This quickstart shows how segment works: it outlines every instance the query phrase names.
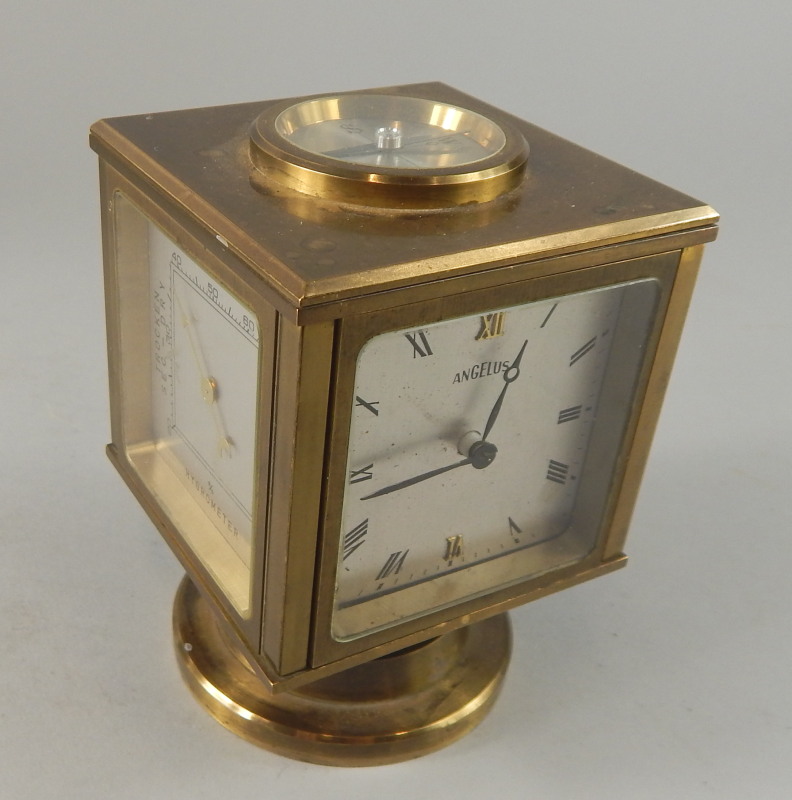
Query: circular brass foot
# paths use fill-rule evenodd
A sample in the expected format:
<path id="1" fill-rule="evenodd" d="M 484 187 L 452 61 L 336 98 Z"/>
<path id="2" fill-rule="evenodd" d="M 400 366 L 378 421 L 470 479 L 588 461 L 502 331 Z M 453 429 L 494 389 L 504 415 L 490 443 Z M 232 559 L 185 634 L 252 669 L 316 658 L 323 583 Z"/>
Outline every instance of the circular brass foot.
<path id="1" fill-rule="evenodd" d="M 274 694 L 247 666 L 240 652 L 230 647 L 209 607 L 188 578 L 183 579 L 174 603 L 174 633 L 177 656 L 183 677 L 197 700 L 224 726 L 257 745 L 292 758 L 324 765 L 361 766 L 393 763 L 424 755 L 456 741 L 481 721 L 494 702 L 508 665 L 511 641 L 510 626 L 506 614 L 457 630 L 417 647 L 381 658 L 295 689 Z"/>

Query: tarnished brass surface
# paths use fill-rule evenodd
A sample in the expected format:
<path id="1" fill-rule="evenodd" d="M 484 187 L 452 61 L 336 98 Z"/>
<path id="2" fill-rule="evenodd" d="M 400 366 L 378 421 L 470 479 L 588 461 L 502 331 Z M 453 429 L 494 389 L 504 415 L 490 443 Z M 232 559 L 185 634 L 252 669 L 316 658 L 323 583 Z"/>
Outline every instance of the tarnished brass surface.
<path id="1" fill-rule="evenodd" d="M 91 146 L 132 181 L 174 203 L 181 213 L 224 241 L 266 284 L 277 299 L 284 300 L 301 314 L 315 308 L 331 306 L 335 317 L 355 311 L 357 303 L 372 294 L 429 284 L 446 278 L 466 276 L 503 266 L 686 230 L 703 242 L 713 238 L 717 214 L 703 203 L 443 84 L 429 83 L 376 89 L 378 93 L 405 94 L 459 105 L 514 127 L 531 146 L 529 163 L 518 186 L 495 199 L 427 212 L 373 209 L 361 204 L 311 197 L 262 179 L 250 156 L 250 125 L 270 108 L 296 102 L 302 98 L 124 117 L 100 121 L 92 127 Z"/>
<path id="2" fill-rule="evenodd" d="M 247 664 L 246 658 L 223 634 L 211 610 L 187 576 L 176 594 L 174 609 L 174 638 L 178 663 L 186 683 L 198 701 L 225 727 L 247 740 L 276 753 L 312 763 L 341 766 L 365 766 L 399 762 L 429 753 L 460 739 L 483 719 L 497 697 L 510 657 L 511 638 L 509 621 L 504 614 L 435 639 L 415 648 L 364 664 L 294 690 L 273 695 Z"/>
<path id="3" fill-rule="evenodd" d="M 303 698 L 311 681 L 341 673 L 427 639 L 451 634 L 521 604 L 617 569 L 625 563 L 624 540 L 704 244 L 717 236 L 717 215 L 709 206 L 446 86 L 434 83 L 375 90 L 424 97 L 472 109 L 518 131 L 530 144 L 531 156 L 518 184 L 501 196 L 446 208 L 404 210 L 309 195 L 286 186 L 251 160 L 250 127 L 257 118 L 302 98 L 102 120 L 93 127 L 91 141 L 100 156 L 112 433 L 110 458 L 222 622 L 222 639 L 248 668 L 257 689 Z M 340 501 L 344 486 L 349 417 L 358 352 L 372 334 L 412 324 L 417 326 L 527 300 L 565 294 L 643 277 L 656 277 L 662 285 L 661 302 L 620 449 L 598 546 L 586 560 L 527 582 L 499 588 L 355 641 L 335 641 L 329 629 L 338 558 Z M 256 455 L 258 468 L 249 616 L 239 615 L 162 507 L 161 497 L 130 462 L 129 447 L 143 440 L 151 373 L 145 299 L 139 273 L 146 270 L 145 249 L 118 206 L 131 203 L 255 312 L 261 327 Z M 192 683 L 205 704 L 220 696 L 202 680 Z M 193 675 L 202 662 L 195 647 L 181 668 Z M 230 667 L 218 656 L 224 676 Z"/>

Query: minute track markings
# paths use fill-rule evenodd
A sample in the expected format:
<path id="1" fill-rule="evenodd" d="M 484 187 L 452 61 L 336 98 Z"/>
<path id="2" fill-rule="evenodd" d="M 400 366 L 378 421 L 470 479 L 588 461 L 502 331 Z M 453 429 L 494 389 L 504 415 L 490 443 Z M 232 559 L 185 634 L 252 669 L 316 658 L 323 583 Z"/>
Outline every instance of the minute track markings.
<path id="1" fill-rule="evenodd" d="M 613 323 L 618 292 L 587 292 L 441 319 L 414 316 L 366 339 L 360 347 L 353 386 L 346 471 L 338 481 L 345 483 L 342 536 L 368 514 L 371 534 L 339 568 L 335 602 L 334 635 L 352 637 L 430 612 L 449 595 L 461 603 L 505 576 L 503 585 L 535 570 L 554 569 L 579 543 L 564 525 L 588 501 L 588 494 L 606 491 L 596 481 L 583 482 L 586 464 L 604 461 L 603 470 L 609 469 L 609 453 L 598 443 L 615 423 L 594 413 L 609 379 L 621 390 L 621 371 L 609 361 L 611 339 L 621 343 L 634 334 L 632 328 Z M 507 518 L 492 514 L 496 501 Z M 586 522 L 585 536 L 591 538 L 594 524 Z M 503 314 L 503 333 L 499 335 L 499 314 Z"/>

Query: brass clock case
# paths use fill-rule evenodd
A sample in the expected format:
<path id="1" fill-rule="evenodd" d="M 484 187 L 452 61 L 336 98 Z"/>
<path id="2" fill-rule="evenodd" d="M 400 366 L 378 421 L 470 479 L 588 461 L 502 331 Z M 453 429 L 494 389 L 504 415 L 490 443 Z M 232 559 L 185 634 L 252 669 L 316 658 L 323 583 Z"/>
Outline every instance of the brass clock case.
<path id="1" fill-rule="evenodd" d="M 451 728 L 439 718 L 411 721 L 417 737 L 400 758 L 428 751 L 474 725 L 496 692 L 509 655 L 500 615 L 511 608 L 624 566 L 624 541 L 702 254 L 717 234 L 717 214 L 709 206 L 440 83 L 102 120 L 93 126 L 90 141 L 100 158 L 112 435 L 107 454 L 185 568 L 191 582 L 177 595 L 174 629 L 181 667 L 195 696 L 225 725 L 277 751 L 324 763 L 340 763 L 329 751 L 341 747 L 343 714 L 325 729 L 330 750 L 295 749 L 267 733 L 277 717 L 298 739 L 307 730 L 291 714 L 309 695 L 321 705 L 346 682 L 389 673 L 379 658 L 412 671 L 431 652 L 448 661 L 469 626 L 484 624 L 500 643 L 492 648 L 486 680 L 452 695 L 465 724 Z M 343 521 L 359 355 L 374 337 L 416 331 L 466 316 L 476 332 L 485 315 L 643 280 L 657 286 L 653 313 L 633 307 L 647 325 L 628 380 L 609 367 L 601 387 L 611 400 L 595 416 L 591 462 L 608 462 L 601 475 L 585 467 L 597 499 L 585 553 L 548 562 L 545 569 L 501 576 L 483 560 L 476 568 L 476 589 L 428 602 L 431 581 L 389 594 L 399 613 L 343 637 L 333 627 L 342 550 L 355 528 Z M 253 467 L 244 474 L 255 485 L 243 549 L 216 528 L 213 496 L 204 472 L 191 477 L 161 470 L 157 454 L 168 447 L 166 416 L 152 398 L 152 387 L 179 386 L 157 377 L 158 364 L 165 375 L 204 374 L 191 399 L 190 412 L 233 442 L 238 430 L 252 430 Z M 166 265 L 172 254 L 194 265 L 188 271 L 204 294 L 210 285 L 238 322 L 207 325 L 211 342 L 179 332 L 183 356 L 157 350 L 156 336 L 182 320 L 173 309 L 157 324 L 160 285 L 183 276 Z M 408 128 L 409 114 L 381 111 L 406 99 L 417 112 L 440 108 L 463 121 L 440 129 L 441 142 L 420 155 L 438 162 L 414 167 L 392 156 L 425 134 Z M 230 329 L 238 343 L 253 322 L 258 332 L 257 360 L 239 381 L 195 367 L 203 358 L 189 353 L 216 346 L 221 361 L 234 361 L 234 347 L 221 343 Z M 361 109 L 375 97 L 377 127 L 359 144 L 323 143 L 345 121 L 367 118 Z M 256 425 L 232 430 L 218 413 L 236 386 L 244 386 Z M 387 741 L 430 689 L 399 695 L 391 732 L 363 733 Z M 563 352 L 559 371 L 589 349 L 583 336 Z M 349 749 L 350 760 L 395 760 L 389 745 L 371 756 Z M 619 358 L 633 329 L 616 326 Z M 245 552 L 245 568 L 227 572 L 236 552 Z M 330 127 L 292 136 L 316 120 Z M 457 147 L 444 164 L 446 134 Z M 421 740 L 417 730 L 446 731 Z M 450 666 L 445 678 L 465 681 Z M 441 546 L 454 532 L 439 531 Z M 544 461 L 549 479 L 560 476 Z M 255 717 L 251 736 L 244 720 Z"/>
<path id="2" fill-rule="evenodd" d="M 482 721 L 499 695 L 511 653 L 511 627 L 505 613 L 383 658 L 373 660 L 291 691 L 274 694 L 269 692 L 243 650 L 230 638 L 188 577 L 184 577 L 174 602 L 174 641 L 177 660 L 184 680 L 198 702 L 223 726 L 255 744 L 294 759 L 333 766 L 367 766 L 394 763 L 425 755 L 455 742 Z"/>

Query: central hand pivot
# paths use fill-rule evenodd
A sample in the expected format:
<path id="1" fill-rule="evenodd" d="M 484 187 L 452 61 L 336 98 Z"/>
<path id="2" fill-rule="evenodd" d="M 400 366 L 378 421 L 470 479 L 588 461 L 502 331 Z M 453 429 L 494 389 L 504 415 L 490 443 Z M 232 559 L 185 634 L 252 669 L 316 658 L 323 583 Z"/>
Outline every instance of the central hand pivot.
<path id="1" fill-rule="evenodd" d="M 483 469 L 490 465 L 494 459 L 498 451 L 497 447 L 490 442 L 486 442 L 479 431 L 470 431 L 461 437 L 458 443 L 458 451 L 461 455 L 466 456 L 473 467 L 477 469 Z"/>
<path id="2" fill-rule="evenodd" d="M 471 446 L 468 455 L 471 465 L 476 469 L 484 469 L 492 463 L 498 451 L 497 447 L 492 442 L 478 441 Z"/>
<path id="3" fill-rule="evenodd" d="M 461 467 L 471 465 L 476 469 L 484 469 L 492 463 L 497 453 L 497 447 L 489 442 L 482 441 L 479 432 L 471 431 L 460 439 L 459 450 L 460 454 L 468 453 L 464 459 L 426 472 L 383 488 L 361 498 L 361 500 L 366 500 L 392 493 Z"/>

